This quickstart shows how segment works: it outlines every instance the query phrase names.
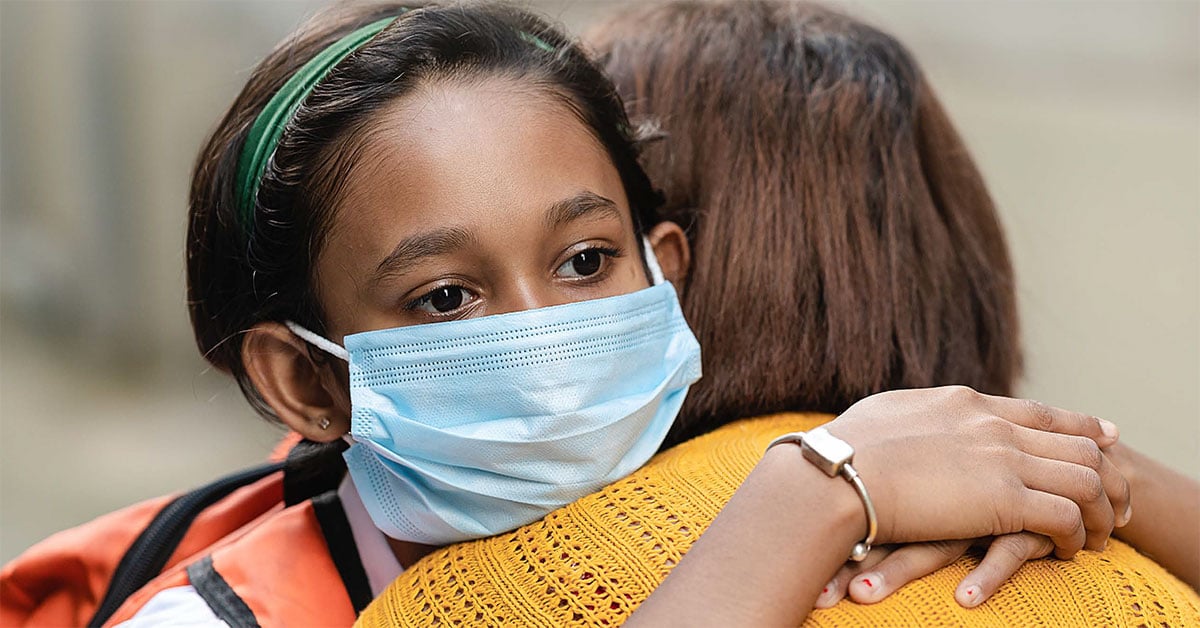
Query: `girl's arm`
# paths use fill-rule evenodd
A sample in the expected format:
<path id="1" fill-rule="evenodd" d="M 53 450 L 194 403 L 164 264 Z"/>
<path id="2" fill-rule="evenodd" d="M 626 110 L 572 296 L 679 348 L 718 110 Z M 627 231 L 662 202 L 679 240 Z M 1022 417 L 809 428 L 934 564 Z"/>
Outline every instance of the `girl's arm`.
<path id="1" fill-rule="evenodd" d="M 1128 485 L 1098 449 L 1115 443 L 1116 429 L 1109 423 L 1025 401 L 995 398 L 957 387 L 884 393 L 863 400 L 825 427 L 856 448 L 855 465 L 866 484 L 879 514 L 879 542 L 961 539 L 1031 530 L 1053 539 L 1056 555 L 1066 558 L 1082 547 L 1102 548 L 1115 522 L 1114 509 L 1123 516 L 1128 502 Z M 823 588 L 864 533 L 866 518 L 856 493 L 841 477 L 831 478 L 803 459 L 798 447 L 780 444 L 768 452 L 712 524 L 661 585 L 633 614 L 630 625 L 796 625 L 807 615 Z"/>
<path id="2" fill-rule="evenodd" d="M 827 580 L 847 558 L 850 548 L 866 534 L 864 507 L 851 486 L 840 477 L 830 478 L 804 459 L 798 447 L 781 445 L 770 449 L 704 534 L 696 541 L 678 565 L 624 625 L 629 626 L 796 626 L 804 620 Z"/>
<path id="3" fill-rule="evenodd" d="M 1105 449 L 1108 456 L 1131 484 L 1134 513 L 1128 525 L 1120 529 L 1117 536 L 1153 559 L 1196 590 L 1200 592 L 1200 483 L 1121 443 Z"/>

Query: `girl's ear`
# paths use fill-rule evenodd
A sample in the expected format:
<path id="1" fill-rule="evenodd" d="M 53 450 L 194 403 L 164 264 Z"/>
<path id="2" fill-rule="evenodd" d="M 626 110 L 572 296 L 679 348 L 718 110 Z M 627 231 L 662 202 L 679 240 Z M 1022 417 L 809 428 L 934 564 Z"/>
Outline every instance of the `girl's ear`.
<path id="1" fill-rule="evenodd" d="M 242 346 L 242 360 L 247 373 L 256 389 L 283 423 L 309 440 L 328 443 L 347 433 L 350 427 L 350 403 L 340 370 L 334 367 L 335 358 L 330 358 L 328 362 L 315 361 L 308 345 L 280 323 L 264 322 L 256 325 L 246 333 Z"/>
<path id="2" fill-rule="evenodd" d="M 674 222 L 664 221 L 654 226 L 646 235 L 662 270 L 664 278 L 672 283 L 680 294 L 690 269 L 690 247 L 685 234 L 681 227 Z"/>

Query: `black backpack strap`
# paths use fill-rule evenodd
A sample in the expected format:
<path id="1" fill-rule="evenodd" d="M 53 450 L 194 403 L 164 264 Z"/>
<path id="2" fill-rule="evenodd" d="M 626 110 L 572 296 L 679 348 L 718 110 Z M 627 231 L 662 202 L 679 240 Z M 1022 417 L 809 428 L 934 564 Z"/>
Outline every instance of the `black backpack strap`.
<path id="1" fill-rule="evenodd" d="M 110 618 L 127 598 L 159 574 L 186 534 L 195 518 L 205 509 L 239 488 L 246 486 L 283 469 L 285 463 L 272 463 L 248 469 L 222 478 L 178 497 L 162 508 L 127 550 L 115 569 L 108 588 L 88 626 L 99 627 Z"/>
<path id="2" fill-rule="evenodd" d="M 343 506 L 335 491 L 328 491 L 312 499 L 314 511 L 334 563 L 357 615 L 363 611 L 373 598 L 368 579 Z"/>
<path id="3" fill-rule="evenodd" d="M 207 604 L 216 616 L 232 628 L 260 628 L 253 612 L 245 602 L 215 569 L 211 555 L 188 566 L 187 573 L 190 581 L 197 593 Z"/>

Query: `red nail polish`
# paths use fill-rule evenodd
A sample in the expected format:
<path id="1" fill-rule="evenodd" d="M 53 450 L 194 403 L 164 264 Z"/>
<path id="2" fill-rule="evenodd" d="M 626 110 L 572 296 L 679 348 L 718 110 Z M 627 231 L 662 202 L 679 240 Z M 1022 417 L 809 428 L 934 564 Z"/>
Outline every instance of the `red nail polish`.
<path id="1" fill-rule="evenodd" d="M 869 587 L 873 587 L 873 585 L 870 579 L 864 578 L 862 581 Z"/>
<path id="2" fill-rule="evenodd" d="M 973 597 L 975 595 L 975 591 L 973 588 L 969 588 L 968 590 L 967 588 L 966 594 Z"/>
<path id="3" fill-rule="evenodd" d="M 829 590 L 828 587 L 824 587 L 823 589 L 823 593 L 828 593 Z"/>

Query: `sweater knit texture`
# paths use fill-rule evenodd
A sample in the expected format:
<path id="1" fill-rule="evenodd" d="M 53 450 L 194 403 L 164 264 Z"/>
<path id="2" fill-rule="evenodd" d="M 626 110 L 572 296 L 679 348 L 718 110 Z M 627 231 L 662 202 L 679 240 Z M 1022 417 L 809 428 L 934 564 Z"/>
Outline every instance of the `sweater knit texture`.
<path id="1" fill-rule="evenodd" d="M 407 570 L 359 616 L 358 626 L 619 626 L 665 577 L 707 527 L 761 457 L 767 442 L 783 433 L 814 428 L 832 418 L 825 415 L 786 414 L 739 421 L 661 453 L 632 475 L 512 532 L 437 550 Z M 953 564 L 908 585 L 876 605 L 861 605 L 845 600 L 830 609 L 812 611 L 804 626 L 932 626 L 1161 627 L 1200 626 L 1200 596 L 1160 566 L 1119 541 L 1112 540 L 1105 552 L 1081 551 L 1072 561 L 1045 559 L 1029 562 L 980 607 L 965 610 L 954 601 L 953 593 L 960 580 L 979 562 L 980 554 L 972 553 Z"/>

